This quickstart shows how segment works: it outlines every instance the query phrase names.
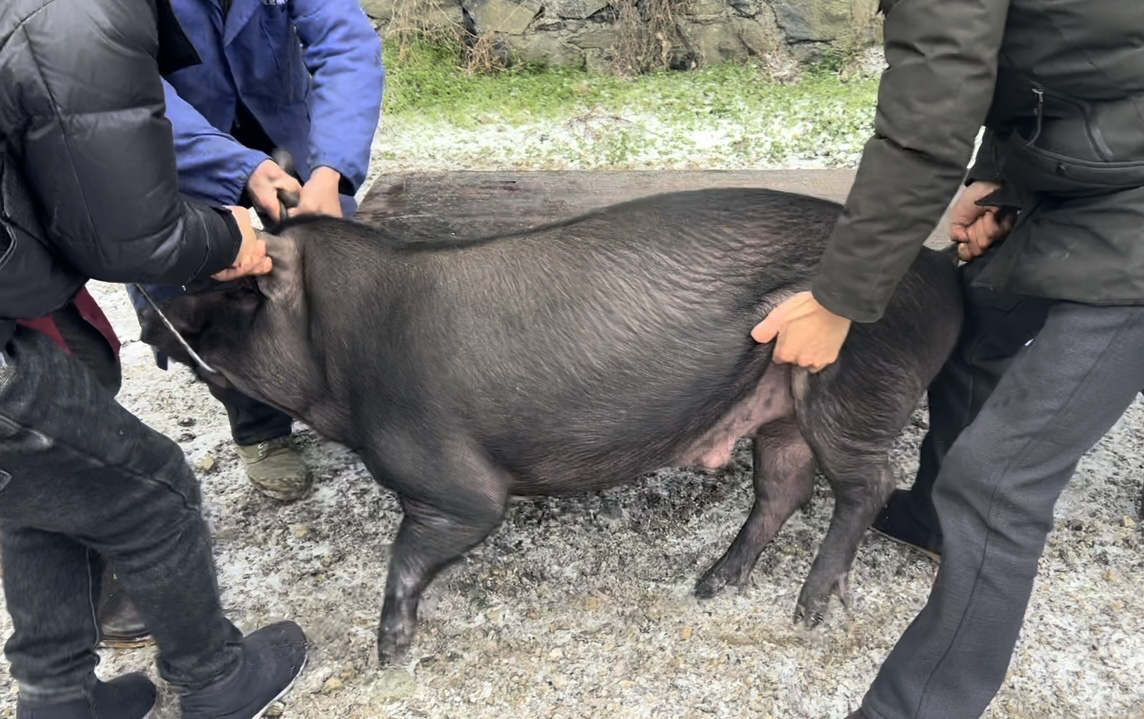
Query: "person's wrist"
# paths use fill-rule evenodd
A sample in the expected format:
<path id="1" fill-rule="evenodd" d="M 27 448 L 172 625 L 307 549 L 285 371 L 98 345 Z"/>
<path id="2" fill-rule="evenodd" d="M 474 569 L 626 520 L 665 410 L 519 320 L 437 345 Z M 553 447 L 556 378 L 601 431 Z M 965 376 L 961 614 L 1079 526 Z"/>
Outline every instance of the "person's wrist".
<path id="1" fill-rule="evenodd" d="M 341 180 L 341 174 L 336 170 L 327 166 L 319 166 L 312 171 L 310 179 L 307 184 L 311 184 L 325 188 L 336 188 Z"/>
<path id="2" fill-rule="evenodd" d="M 248 190 L 254 180 L 262 175 L 267 162 L 276 164 L 273 159 L 261 152 L 252 152 L 246 163 L 246 168 L 247 176 L 245 186 Z"/>

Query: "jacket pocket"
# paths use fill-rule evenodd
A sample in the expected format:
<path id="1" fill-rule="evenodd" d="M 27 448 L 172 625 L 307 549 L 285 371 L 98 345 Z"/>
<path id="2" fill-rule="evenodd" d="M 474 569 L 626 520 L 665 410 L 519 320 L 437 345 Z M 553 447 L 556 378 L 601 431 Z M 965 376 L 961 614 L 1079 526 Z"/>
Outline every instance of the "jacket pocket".
<path id="1" fill-rule="evenodd" d="M 286 5 L 262 3 L 253 18 L 259 36 L 256 49 L 249 55 L 249 61 L 256 74 L 261 76 L 261 81 L 250 88 L 251 93 L 260 96 L 276 106 L 284 106 L 303 100 L 308 88 L 309 74 L 302 60 L 300 41 Z"/>
<path id="2" fill-rule="evenodd" d="M 1093 195 L 1122 190 L 1144 187 L 1144 160 L 1112 161 L 1089 160 L 1046 149 L 1028 141 L 1017 133 L 1013 133 L 998 143 L 1000 171 L 1004 177 L 1026 191 L 1073 196 Z"/>

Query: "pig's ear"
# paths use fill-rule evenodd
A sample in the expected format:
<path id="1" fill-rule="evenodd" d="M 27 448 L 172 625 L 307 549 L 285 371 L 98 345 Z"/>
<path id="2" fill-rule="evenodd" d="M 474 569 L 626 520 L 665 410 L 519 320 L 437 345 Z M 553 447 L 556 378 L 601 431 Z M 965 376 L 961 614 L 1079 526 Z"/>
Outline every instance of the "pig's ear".
<path id="1" fill-rule="evenodd" d="M 302 266 L 301 257 L 296 241 L 287 235 L 275 235 L 256 230 L 260 239 L 266 241 L 267 253 L 272 261 L 272 269 L 269 274 L 257 276 L 256 280 L 261 293 L 272 302 L 289 306 L 301 304 L 302 288 Z"/>

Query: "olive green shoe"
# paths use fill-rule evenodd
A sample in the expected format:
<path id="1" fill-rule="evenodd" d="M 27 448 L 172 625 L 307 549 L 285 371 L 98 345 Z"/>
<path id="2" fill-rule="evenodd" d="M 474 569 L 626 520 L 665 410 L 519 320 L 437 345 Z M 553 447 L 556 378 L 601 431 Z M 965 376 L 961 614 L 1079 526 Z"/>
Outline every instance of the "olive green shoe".
<path id="1" fill-rule="evenodd" d="M 301 498 L 307 494 L 313 483 L 312 476 L 302 461 L 300 450 L 293 445 L 292 436 L 288 435 L 252 445 L 236 445 L 239 454 L 245 464 L 248 477 L 255 488 L 263 494 L 279 501 L 291 502 Z"/>

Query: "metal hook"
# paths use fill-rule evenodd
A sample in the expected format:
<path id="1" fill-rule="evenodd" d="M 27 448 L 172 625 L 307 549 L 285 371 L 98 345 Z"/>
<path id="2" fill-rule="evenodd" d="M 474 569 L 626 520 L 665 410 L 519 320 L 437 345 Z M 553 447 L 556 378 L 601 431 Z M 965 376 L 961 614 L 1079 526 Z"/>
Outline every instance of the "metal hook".
<path id="1" fill-rule="evenodd" d="M 158 305 L 146 290 L 139 283 L 132 283 L 133 285 L 150 305 L 164 324 L 173 334 L 183 348 L 200 368 L 211 374 L 219 374 L 219 372 L 209 365 L 191 348 L 189 344 L 173 324 L 160 309 Z"/>

